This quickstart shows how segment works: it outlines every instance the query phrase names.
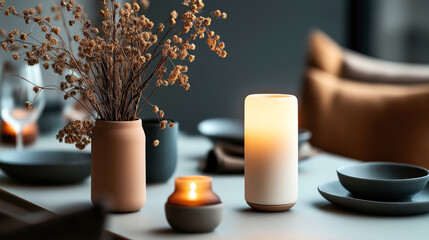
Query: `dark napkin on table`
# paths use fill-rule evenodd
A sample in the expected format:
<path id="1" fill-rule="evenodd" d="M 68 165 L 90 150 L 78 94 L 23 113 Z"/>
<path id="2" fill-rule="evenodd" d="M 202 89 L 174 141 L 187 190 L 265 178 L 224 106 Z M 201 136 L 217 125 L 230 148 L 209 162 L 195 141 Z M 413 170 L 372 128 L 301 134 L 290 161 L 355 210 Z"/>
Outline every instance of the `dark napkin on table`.
<path id="1" fill-rule="evenodd" d="M 213 173 L 244 173 L 244 147 L 240 145 L 236 145 L 225 143 L 217 143 L 212 150 L 210 150 L 206 159 L 202 161 L 201 168 L 202 172 Z M 299 161 L 306 159 L 313 156 L 317 155 L 319 151 L 311 146 L 308 142 L 301 144 L 299 151 Z"/>

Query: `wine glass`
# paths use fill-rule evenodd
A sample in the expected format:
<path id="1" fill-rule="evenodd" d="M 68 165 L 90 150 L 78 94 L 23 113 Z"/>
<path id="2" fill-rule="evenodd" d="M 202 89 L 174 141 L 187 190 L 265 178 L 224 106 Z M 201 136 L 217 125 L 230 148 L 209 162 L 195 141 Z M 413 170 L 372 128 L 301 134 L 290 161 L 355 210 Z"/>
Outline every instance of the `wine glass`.
<path id="1" fill-rule="evenodd" d="M 5 62 L 3 66 L 0 82 L 0 102 L 1 118 L 15 130 L 16 134 L 16 146 L 17 150 L 21 150 L 23 147 L 23 127 L 27 124 L 36 121 L 39 117 L 45 105 L 45 100 L 43 92 L 35 93 L 33 89 L 35 85 L 39 86 L 43 86 L 42 79 L 41 70 L 39 65 L 30 66 L 23 62 Z M 32 108 L 28 110 L 24 105 L 25 101 L 30 101 Z M 18 75 L 19 77 L 10 74 Z"/>

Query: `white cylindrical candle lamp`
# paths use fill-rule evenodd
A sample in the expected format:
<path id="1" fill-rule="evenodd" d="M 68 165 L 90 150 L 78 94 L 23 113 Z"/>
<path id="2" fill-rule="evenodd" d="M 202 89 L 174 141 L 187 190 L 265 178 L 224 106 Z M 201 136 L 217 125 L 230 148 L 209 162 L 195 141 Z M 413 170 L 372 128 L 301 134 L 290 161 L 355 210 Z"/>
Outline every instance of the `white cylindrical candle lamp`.
<path id="1" fill-rule="evenodd" d="M 297 99 L 294 95 L 280 94 L 253 94 L 246 97 L 245 102 L 245 201 L 254 209 L 264 211 L 284 211 L 289 209 L 296 204 L 298 196 L 298 106 Z"/>

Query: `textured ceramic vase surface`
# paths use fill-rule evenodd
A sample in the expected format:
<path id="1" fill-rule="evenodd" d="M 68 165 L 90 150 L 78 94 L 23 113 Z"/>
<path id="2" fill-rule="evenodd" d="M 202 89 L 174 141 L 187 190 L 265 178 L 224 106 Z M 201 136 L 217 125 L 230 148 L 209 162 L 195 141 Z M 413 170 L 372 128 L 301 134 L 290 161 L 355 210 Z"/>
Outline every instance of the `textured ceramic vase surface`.
<path id="1" fill-rule="evenodd" d="M 179 123 L 175 121 L 175 126 L 171 128 L 167 126 L 165 129 L 161 130 L 160 125 L 158 120 L 143 120 L 143 127 L 147 139 L 146 144 L 146 179 L 148 183 L 159 183 L 166 182 L 173 174 L 176 168 L 178 155 L 178 143 Z M 160 144 L 156 147 L 153 146 L 153 141 L 156 139 L 160 140 Z"/>
<path id="2" fill-rule="evenodd" d="M 115 212 L 132 212 L 141 209 L 145 203 L 146 199 L 145 153 L 145 134 L 142 126 L 141 119 L 133 121 L 105 121 L 97 120 L 93 132 L 91 148 L 91 199 L 93 203 L 101 201 L 105 203 L 108 211 Z"/>

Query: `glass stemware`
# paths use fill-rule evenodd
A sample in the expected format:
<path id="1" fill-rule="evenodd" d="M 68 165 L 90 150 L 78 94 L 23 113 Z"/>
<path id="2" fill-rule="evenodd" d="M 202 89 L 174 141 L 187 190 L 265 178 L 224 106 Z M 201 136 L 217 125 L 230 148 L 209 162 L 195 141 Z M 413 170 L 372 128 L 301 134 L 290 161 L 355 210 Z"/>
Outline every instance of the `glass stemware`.
<path id="1" fill-rule="evenodd" d="M 36 93 L 33 91 L 34 85 L 43 86 L 40 65 L 30 66 L 23 62 L 5 62 L 3 66 L 0 82 L 0 102 L 1 118 L 15 130 L 17 138 L 16 139 L 16 148 L 19 150 L 23 148 L 23 127 L 27 124 L 36 121 L 39 117 L 45 105 L 45 99 L 42 92 Z M 32 108 L 28 110 L 24 105 L 25 101 L 30 101 Z M 12 75 L 18 75 L 19 77 Z"/>

